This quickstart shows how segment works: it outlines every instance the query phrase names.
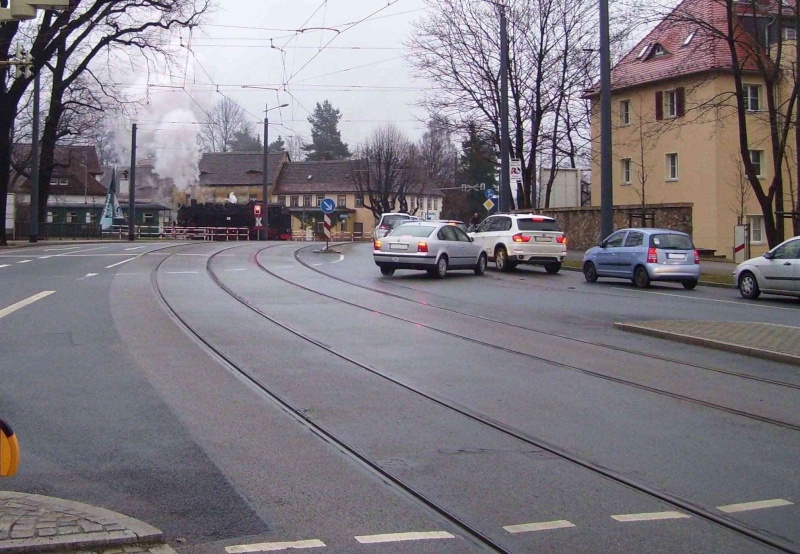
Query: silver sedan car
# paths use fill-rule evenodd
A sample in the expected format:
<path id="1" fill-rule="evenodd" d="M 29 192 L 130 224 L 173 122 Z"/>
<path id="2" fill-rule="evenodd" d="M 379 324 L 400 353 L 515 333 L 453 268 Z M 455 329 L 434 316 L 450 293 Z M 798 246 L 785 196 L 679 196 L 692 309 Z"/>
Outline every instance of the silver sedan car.
<path id="1" fill-rule="evenodd" d="M 755 299 L 762 293 L 795 296 L 800 297 L 800 236 L 788 240 L 777 246 L 760 257 L 747 260 L 739 264 L 733 274 L 734 282 L 742 297 L 749 299 Z"/>
<path id="2" fill-rule="evenodd" d="M 481 247 L 458 226 L 444 221 L 415 221 L 402 224 L 383 237 L 373 240 L 373 258 L 384 276 L 392 276 L 397 269 L 425 270 L 432 276 L 444 278 L 449 269 L 472 269 L 476 275 L 483 275 L 486 269 L 487 258 Z"/>

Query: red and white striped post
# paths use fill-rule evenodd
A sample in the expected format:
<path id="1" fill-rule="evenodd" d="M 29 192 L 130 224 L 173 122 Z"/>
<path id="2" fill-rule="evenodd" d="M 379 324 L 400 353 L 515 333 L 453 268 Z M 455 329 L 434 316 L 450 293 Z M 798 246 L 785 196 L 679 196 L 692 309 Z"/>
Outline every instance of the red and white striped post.
<path id="1" fill-rule="evenodd" d="M 326 239 L 326 249 L 328 246 L 328 244 L 331 239 L 331 219 L 329 214 L 324 214 L 324 231 Z"/>

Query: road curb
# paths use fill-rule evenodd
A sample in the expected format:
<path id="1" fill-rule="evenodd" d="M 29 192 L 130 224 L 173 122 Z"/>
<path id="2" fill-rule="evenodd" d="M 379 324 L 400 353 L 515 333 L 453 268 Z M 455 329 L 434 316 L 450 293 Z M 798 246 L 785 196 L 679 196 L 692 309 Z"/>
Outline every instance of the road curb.
<path id="1" fill-rule="evenodd" d="M 800 356 L 742 345 L 715 339 L 710 339 L 693 335 L 689 335 L 671 331 L 667 331 L 643 325 L 619 322 L 615 322 L 614 327 L 623 331 L 672 340 L 684 343 L 743 354 L 759 358 L 800 366 Z"/>

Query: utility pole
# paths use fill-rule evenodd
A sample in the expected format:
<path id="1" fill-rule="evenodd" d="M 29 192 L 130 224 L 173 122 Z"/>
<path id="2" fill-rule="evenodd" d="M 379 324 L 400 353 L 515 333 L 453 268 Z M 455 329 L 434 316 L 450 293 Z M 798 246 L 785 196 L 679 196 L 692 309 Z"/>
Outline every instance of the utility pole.
<path id="1" fill-rule="evenodd" d="M 31 176 L 30 213 L 30 227 L 29 242 L 34 243 L 38 242 L 39 227 L 38 223 L 39 215 L 39 142 L 40 82 L 39 72 L 37 71 L 34 76 L 33 107 L 32 137 L 31 154 Z M 29 66 L 26 70 L 30 71 Z"/>
<path id="2" fill-rule="evenodd" d="M 136 145 L 137 133 L 137 124 L 133 123 L 132 126 L 131 151 L 131 156 L 129 182 L 129 211 L 128 215 L 129 241 L 132 242 L 135 240 L 135 189 Z"/>
<path id="3" fill-rule="evenodd" d="M 600 133 L 601 199 L 601 240 L 609 236 L 614 229 L 612 173 L 611 94 L 610 69 L 609 19 L 608 0 L 599 0 L 600 46 L 600 71 L 601 75 L 600 90 L 600 106 L 601 110 Z"/>
<path id="4" fill-rule="evenodd" d="M 501 178 L 499 212 L 509 212 L 511 203 L 510 172 L 510 152 L 508 94 L 508 47 L 506 5 L 499 2 L 500 16 L 500 34 L 501 50 L 500 54 L 501 100 L 500 112 L 501 122 Z"/>
<path id="5" fill-rule="evenodd" d="M 262 172 L 262 190 L 263 208 L 262 212 L 263 218 L 263 231 L 262 240 L 268 240 L 268 167 L 268 112 L 273 109 L 276 109 L 288 106 L 288 104 L 283 104 L 269 109 L 265 103 L 265 113 L 263 135 L 264 133 Z"/>

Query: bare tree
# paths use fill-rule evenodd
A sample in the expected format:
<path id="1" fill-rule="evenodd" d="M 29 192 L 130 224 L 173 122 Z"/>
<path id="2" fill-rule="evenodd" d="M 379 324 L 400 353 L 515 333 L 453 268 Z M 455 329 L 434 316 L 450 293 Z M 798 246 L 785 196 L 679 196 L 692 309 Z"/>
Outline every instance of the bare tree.
<path id="1" fill-rule="evenodd" d="M 390 124 L 377 129 L 365 142 L 350 165 L 350 174 L 358 193 L 362 197 L 364 207 L 370 209 L 377 220 L 381 214 L 394 211 L 408 211 L 408 195 L 420 193 L 422 189 L 417 160 L 417 149 L 411 142 L 396 126 Z"/>
<path id="2" fill-rule="evenodd" d="M 428 125 L 428 129 L 421 138 L 418 145 L 419 159 L 426 190 L 438 189 L 455 186 L 455 172 L 458 160 L 458 153 L 451 139 L 451 134 L 446 124 L 436 121 L 430 121 Z"/>
<path id="3" fill-rule="evenodd" d="M 523 176 L 519 207 L 532 207 L 533 186 L 540 157 L 553 166 L 563 163 L 575 165 L 578 155 L 585 155 L 589 124 L 588 111 L 567 105 L 577 97 L 576 91 L 585 86 L 588 65 L 579 58 L 597 45 L 594 17 L 595 5 L 587 0 L 511 0 L 506 8 L 508 16 L 509 55 L 508 74 L 510 113 L 511 157 L 523 160 Z M 419 74 L 437 85 L 437 91 L 425 99 L 424 104 L 431 114 L 439 114 L 452 123 L 453 128 L 464 134 L 471 125 L 492 136 L 496 145 L 500 145 L 500 56 L 498 7 L 494 3 L 471 0 L 427 0 L 429 17 L 417 24 L 411 41 L 412 61 Z M 576 133 L 578 128 L 584 128 L 582 140 Z M 545 184 L 545 195 L 549 190 L 549 184 Z"/>
<path id="4" fill-rule="evenodd" d="M 198 138 L 202 152 L 227 152 L 231 151 L 236 140 L 237 133 L 247 133 L 252 127 L 252 122 L 242 107 L 230 98 L 224 97 L 206 114 L 205 121 Z"/>
<path id="5" fill-rule="evenodd" d="M 6 22 L 0 26 L 0 58 L 8 59 L 10 51 L 18 44 L 25 44 L 32 55 L 32 73 L 39 73 L 46 68 L 50 69 L 52 78 L 49 108 L 42 135 L 41 182 L 45 186 L 39 199 L 46 205 L 53 150 L 59 133 L 63 132 L 62 117 L 70 108 L 63 103 L 68 91 L 74 92 L 76 114 L 81 109 L 93 109 L 87 101 L 92 94 L 114 95 L 98 66 L 93 64 L 101 52 L 107 52 L 108 65 L 115 58 L 114 47 L 131 61 L 135 53 L 142 53 L 148 66 L 156 59 L 169 60 L 169 35 L 163 32 L 172 28 L 196 25 L 210 5 L 210 0 L 74 0 L 69 10 L 57 13 L 46 10 L 34 23 Z M 19 76 L 8 85 L 8 66 L 0 66 L 0 176 L 0 213 L 5 211 L 12 155 L 12 131 L 20 103 L 32 83 L 32 77 Z M 79 80 L 85 80 L 98 86 L 85 86 L 83 93 L 77 92 Z M 8 0 L 0 0 L 0 7 L 8 7 Z M 0 245 L 7 241 L 3 232 Z"/>

